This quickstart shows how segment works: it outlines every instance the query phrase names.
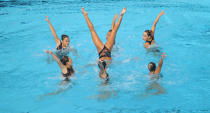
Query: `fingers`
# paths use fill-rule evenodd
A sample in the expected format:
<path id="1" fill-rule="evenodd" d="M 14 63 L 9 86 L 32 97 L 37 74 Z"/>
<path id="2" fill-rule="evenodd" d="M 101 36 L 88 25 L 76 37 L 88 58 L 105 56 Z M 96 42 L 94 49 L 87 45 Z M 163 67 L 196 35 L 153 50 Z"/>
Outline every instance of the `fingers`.
<path id="1" fill-rule="evenodd" d="M 54 52 L 46 50 L 45 53 L 52 54 Z"/>
<path id="2" fill-rule="evenodd" d="M 126 8 L 123 8 L 122 12 L 121 13 L 122 16 L 126 11 Z"/>

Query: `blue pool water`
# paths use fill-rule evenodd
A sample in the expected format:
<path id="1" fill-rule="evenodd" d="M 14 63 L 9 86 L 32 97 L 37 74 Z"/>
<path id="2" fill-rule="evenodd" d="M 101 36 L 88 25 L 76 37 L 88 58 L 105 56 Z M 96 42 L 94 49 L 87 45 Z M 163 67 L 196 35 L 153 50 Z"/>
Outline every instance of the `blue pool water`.
<path id="1" fill-rule="evenodd" d="M 0 113 L 103 113 L 111 112 L 116 113 L 210 113 L 210 68 L 210 38 L 210 0 L 205 0 L 200 1 L 188 0 L 106 0 L 102 1 L 98 0 L 59 0 L 55 1 L 51 0 L 40 1 L 16 0 L 4 0 L 0 2 L 0 109 Z M 105 35 L 110 28 L 115 13 L 119 14 L 123 7 L 128 8 L 117 34 L 116 44 L 112 53 L 113 59 L 112 64 L 108 70 L 110 77 L 110 83 L 104 86 L 98 76 L 99 69 L 95 64 L 98 57 L 95 46 L 92 41 L 90 33 L 80 9 L 83 5 L 88 12 L 91 21 L 92 21 L 97 32 L 102 41 L 106 41 Z M 59 68 L 55 61 L 43 51 L 46 50 L 54 50 L 56 45 L 50 31 L 48 23 L 44 20 L 46 15 L 48 15 L 59 37 L 63 34 L 70 35 L 70 45 L 74 47 L 78 53 L 77 57 L 71 53 L 69 55 L 72 59 L 76 73 L 72 79 L 70 84 L 64 85 L 60 85 L 62 80 Z M 165 10 L 165 15 L 161 17 L 156 29 L 155 38 L 158 45 L 159 52 L 148 51 L 144 49 L 142 37 L 144 29 L 150 29 L 156 17 L 161 10 Z M 161 51 L 169 55 L 165 58 L 161 74 L 163 77 L 156 81 L 151 81 L 148 77 L 147 65 L 150 61 L 159 62 Z M 166 93 L 157 95 L 149 95 L 145 89 L 153 86 L 162 88 Z M 62 90 L 59 94 L 51 93 Z M 155 92 L 151 90 L 150 93 Z"/>

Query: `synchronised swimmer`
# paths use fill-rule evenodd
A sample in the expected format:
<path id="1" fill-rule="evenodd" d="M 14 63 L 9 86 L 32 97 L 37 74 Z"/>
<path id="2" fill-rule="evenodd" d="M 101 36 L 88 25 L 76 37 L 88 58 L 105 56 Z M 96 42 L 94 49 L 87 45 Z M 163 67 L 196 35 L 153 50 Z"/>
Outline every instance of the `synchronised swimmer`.
<path id="1" fill-rule="evenodd" d="M 159 18 L 166 12 L 162 11 L 158 16 L 153 24 L 152 29 L 150 30 L 145 30 L 143 34 L 143 40 L 146 41 L 144 45 L 145 48 L 149 48 L 150 46 L 155 44 L 154 36 L 155 32 L 156 25 L 159 20 Z"/>
<path id="2" fill-rule="evenodd" d="M 117 25 L 114 25 L 112 29 L 108 31 L 107 36 L 107 40 L 105 44 L 104 45 L 98 36 L 95 30 L 93 25 L 90 20 L 88 16 L 88 13 L 83 9 L 85 8 L 82 8 L 82 12 L 84 16 L 88 26 L 91 33 L 92 39 L 97 49 L 99 55 L 98 64 L 98 65 L 100 69 L 99 76 L 104 79 L 108 79 L 108 75 L 106 71 L 108 65 L 111 64 L 111 51 L 113 46 L 115 42 L 115 38 L 119 27 L 121 23 L 123 16 L 126 11 L 126 7 L 125 9 L 124 7 L 116 24 Z"/>
<path id="3" fill-rule="evenodd" d="M 91 34 L 92 40 L 97 50 L 99 57 L 97 61 L 98 66 L 100 70 L 99 73 L 99 77 L 102 79 L 109 80 L 109 76 L 107 72 L 107 68 L 111 63 L 112 58 L 111 57 L 111 53 L 113 46 L 115 43 L 115 39 L 122 20 L 124 15 L 126 11 L 126 8 L 123 8 L 120 14 L 119 18 L 115 24 L 115 21 L 118 17 L 118 15 L 115 15 L 113 20 L 112 25 L 110 30 L 108 30 L 106 37 L 107 40 L 105 44 L 103 44 L 96 32 L 93 25 L 90 20 L 88 16 L 88 12 L 83 7 L 81 10 L 89 29 Z M 72 65 L 72 61 L 70 57 L 68 57 L 69 50 L 73 50 L 71 51 L 74 52 L 76 51 L 69 46 L 69 42 L 70 42 L 69 36 L 63 34 L 61 37 L 61 41 L 58 37 L 47 15 L 46 20 L 49 23 L 50 29 L 55 40 L 56 44 L 56 54 L 55 54 L 51 51 L 46 51 L 46 53 L 50 54 L 57 62 L 61 70 L 62 74 L 65 79 L 63 80 L 70 80 L 70 78 L 74 72 L 73 66 Z M 154 36 L 155 32 L 156 25 L 158 22 L 160 18 L 166 12 L 162 11 L 158 16 L 153 24 L 152 29 L 150 30 L 145 30 L 143 34 L 143 40 L 146 41 L 144 45 L 145 48 L 150 48 L 150 46 L 155 44 Z M 154 62 L 151 62 L 148 64 L 148 68 L 150 72 L 149 75 L 155 74 L 159 74 L 161 70 L 163 62 L 164 56 L 165 58 L 165 53 L 162 53 L 161 58 L 157 67 L 156 69 L 156 66 Z M 67 49 L 70 47 L 71 49 Z"/>

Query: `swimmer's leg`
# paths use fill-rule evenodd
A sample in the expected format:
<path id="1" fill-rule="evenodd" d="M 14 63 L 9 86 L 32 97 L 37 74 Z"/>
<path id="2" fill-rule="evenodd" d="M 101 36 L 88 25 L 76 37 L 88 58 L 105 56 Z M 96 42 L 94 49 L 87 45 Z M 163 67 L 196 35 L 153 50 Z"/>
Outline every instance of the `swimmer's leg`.
<path id="1" fill-rule="evenodd" d="M 93 26 L 93 25 L 90 20 L 88 16 L 88 13 L 83 9 L 85 8 L 82 8 L 82 12 L 85 18 L 87 24 L 91 33 L 92 39 L 98 51 L 98 53 L 102 50 L 104 45 L 98 36 Z"/>
<path id="2" fill-rule="evenodd" d="M 124 7 L 119 18 L 117 22 L 116 23 L 116 24 L 112 30 L 111 35 L 111 37 L 107 39 L 107 42 L 105 44 L 108 49 L 111 50 L 115 42 L 116 35 L 122 20 L 123 16 L 126 11 L 126 7 L 125 9 Z"/>

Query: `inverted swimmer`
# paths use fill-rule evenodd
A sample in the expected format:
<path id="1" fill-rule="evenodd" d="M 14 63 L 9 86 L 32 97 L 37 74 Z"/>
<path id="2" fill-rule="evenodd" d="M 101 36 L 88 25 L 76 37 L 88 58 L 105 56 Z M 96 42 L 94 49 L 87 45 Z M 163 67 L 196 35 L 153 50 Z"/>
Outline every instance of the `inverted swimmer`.
<path id="1" fill-rule="evenodd" d="M 162 66 L 164 57 L 165 57 L 165 53 L 162 53 L 161 58 L 158 64 L 158 66 L 156 69 L 156 64 L 154 62 L 150 62 L 148 65 L 148 68 L 150 72 L 150 75 L 155 74 L 159 74 L 161 71 Z"/>
<path id="2" fill-rule="evenodd" d="M 143 34 L 143 40 L 146 41 L 144 45 L 145 48 L 149 48 L 151 45 L 155 44 L 154 36 L 155 32 L 156 25 L 159 20 L 159 18 L 166 12 L 162 11 L 158 16 L 153 24 L 152 29 L 153 30 L 145 30 Z"/>
<path id="3" fill-rule="evenodd" d="M 68 35 L 62 34 L 61 39 L 61 40 L 59 39 L 54 28 L 51 23 L 47 15 L 46 17 L 46 21 L 49 23 L 50 29 L 55 40 L 56 44 L 56 51 L 57 49 L 56 53 L 60 59 L 64 56 L 67 56 L 69 54 L 69 50 L 76 54 L 76 50 L 75 50 L 69 46 L 70 39 Z"/>
<path id="4" fill-rule="evenodd" d="M 98 65 L 100 69 L 99 76 L 102 78 L 106 78 L 106 79 L 108 78 L 108 74 L 106 72 L 107 65 L 111 63 L 111 51 L 113 46 L 115 42 L 115 40 L 116 34 L 121 23 L 123 16 L 126 11 L 126 7 L 125 9 L 124 7 L 116 24 L 116 25 L 113 26 L 112 30 L 109 30 L 107 34 L 107 41 L 104 45 L 98 36 L 95 30 L 93 25 L 89 19 L 88 14 L 84 9 L 85 8 L 82 8 L 82 12 L 84 16 L 88 26 L 91 33 L 92 39 L 97 49 L 99 56 Z"/>
<path id="5" fill-rule="evenodd" d="M 70 78 L 75 71 L 74 70 L 72 65 L 72 61 L 70 57 L 66 56 L 63 56 L 61 60 L 51 51 L 46 51 L 46 53 L 51 54 L 49 55 L 53 55 L 52 56 L 57 62 L 61 70 L 62 74 L 65 79 L 63 80 L 68 80 L 66 81 L 70 80 Z"/>

